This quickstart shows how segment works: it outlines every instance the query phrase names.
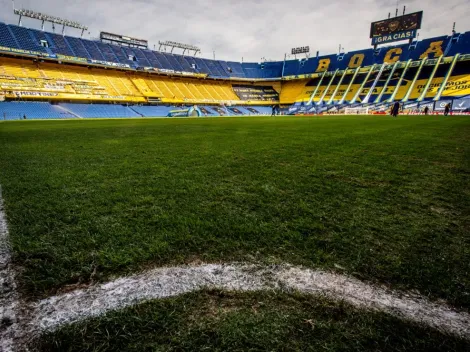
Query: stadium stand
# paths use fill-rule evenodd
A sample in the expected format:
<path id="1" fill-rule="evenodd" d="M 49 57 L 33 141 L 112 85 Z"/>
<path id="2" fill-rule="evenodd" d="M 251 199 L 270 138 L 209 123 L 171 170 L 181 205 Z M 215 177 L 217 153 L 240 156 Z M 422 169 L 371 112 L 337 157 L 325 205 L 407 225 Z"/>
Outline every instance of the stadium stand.
<path id="1" fill-rule="evenodd" d="M 308 96 L 309 90 L 305 91 L 306 85 L 309 80 L 293 80 L 291 81 L 286 81 L 282 86 L 280 97 L 280 102 L 283 104 L 291 104 L 295 103 L 299 99 L 303 101 L 309 99 L 309 94 Z"/>
<path id="2" fill-rule="evenodd" d="M 368 49 L 338 54 L 291 60 L 255 63 L 213 60 L 112 44 L 36 30 L 0 22 L 0 98 L 8 101 L 21 100 L 63 103 L 94 103 L 90 111 L 77 105 L 72 106 L 78 115 L 107 117 L 100 104 L 107 103 L 125 104 L 126 106 L 104 104 L 102 107 L 119 106 L 108 115 L 125 114 L 121 117 L 153 116 L 164 113 L 180 104 L 198 104 L 206 109 L 205 115 L 232 114 L 255 114 L 247 106 L 258 106 L 261 114 L 270 114 L 271 104 L 291 105 L 293 111 L 323 112 L 333 109 L 337 111 L 346 106 L 364 105 L 373 108 L 377 105 L 383 108 L 392 101 L 424 103 L 448 99 L 463 99 L 470 95 L 470 32 L 458 33 L 375 49 Z M 45 118 L 64 117 L 64 115 L 48 108 L 44 113 Z M 233 109 L 214 108 L 222 105 L 233 106 Z M 17 115 L 5 106 L 2 111 Z M 20 107 L 30 111 L 25 102 Z M 146 106 L 150 103 L 158 106 Z"/>
<path id="3" fill-rule="evenodd" d="M 141 117 L 143 116 L 127 106 L 120 105 L 106 104 L 75 104 L 65 103 L 59 105 L 79 117 L 86 118 L 116 118 L 121 117 L 126 118 L 137 117 Z"/>
<path id="4" fill-rule="evenodd" d="M 152 106 L 142 106 L 137 105 L 130 107 L 137 113 L 143 117 L 163 117 L 168 115 L 168 114 L 174 107 L 168 105 Z"/>
<path id="5" fill-rule="evenodd" d="M 36 119 L 53 119 L 72 118 L 76 118 L 77 116 L 61 108 L 60 106 L 52 105 L 46 102 L 4 102 L 0 104 L 0 119 L 7 120 Z"/>

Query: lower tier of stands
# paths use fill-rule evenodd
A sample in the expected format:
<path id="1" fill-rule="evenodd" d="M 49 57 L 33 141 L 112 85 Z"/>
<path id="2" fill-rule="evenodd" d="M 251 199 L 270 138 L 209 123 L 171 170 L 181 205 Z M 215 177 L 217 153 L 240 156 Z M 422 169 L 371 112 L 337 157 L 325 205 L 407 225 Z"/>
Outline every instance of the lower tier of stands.
<path id="1" fill-rule="evenodd" d="M 139 117 L 143 116 L 127 106 L 110 104 L 60 104 L 60 106 L 71 112 L 75 115 L 79 117 L 86 118 L 124 118 Z"/>
<path id="2" fill-rule="evenodd" d="M 75 118 L 75 115 L 59 106 L 50 104 L 46 102 L 0 102 L 0 119 L 7 120 L 32 119 L 48 119 Z"/>
<path id="3" fill-rule="evenodd" d="M 68 118 L 127 118 L 150 117 L 167 117 L 171 111 L 189 108 L 187 107 L 168 105 L 159 105 L 155 106 L 135 105 L 105 104 L 86 104 L 62 103 L 55 105 L 45 102 L 0 102 L 0 120 L 61 119 Z M 248 107 L 244 106 L 198 106 L 204 116 L 226 116 L 249 115 L 270 115 L 272 111 L 271 107 L 261 106 L 252 106 Z"/>

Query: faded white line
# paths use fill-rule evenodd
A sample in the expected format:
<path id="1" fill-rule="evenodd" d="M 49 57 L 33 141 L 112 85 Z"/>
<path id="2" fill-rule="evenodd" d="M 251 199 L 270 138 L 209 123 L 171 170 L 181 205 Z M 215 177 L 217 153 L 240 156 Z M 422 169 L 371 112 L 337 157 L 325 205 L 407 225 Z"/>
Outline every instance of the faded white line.
<path id="1" fill-rule="evenodd" d="M 373 286 L 347 276 L 286 265 L 278 266 L 262 266 L 238 264 L 204 264 L 206 265 L 154 269 L 142 274 L 121 278 L 115 281 L 61 295 L 48 298 L 36 304 L 30 326 L 31 332 L 38 328 L 42 331 L 52 331 L 64 325 L 103 315 L 107 312 L 127 307 L 149 300 L 175 296 L 205 288 L 213 288 L 236 291 L 280 290 L 285 291 L 295 290 L 302 293 L 325 296 L 335 300 L 341 300 L 360 308 L 383 311 L 398 317 L 430 326 L 444 332 L 470 339 L 470 315 L 465 312 L 458 312 L 447 305 L 441 305 L 431 302 L 423 297 L 389 290 L 383 287 Z"/>
<path id="2" fill-rule="evenodd" d="M 0 186 L 0 351 L 5 352 L 15 351 L 14 346 L 16 338 L 21 334 L 21 328 L 18 317 L 19 304 L 18 295 L 16 290 L 15 275 L 11 265 L 11 254 L 8 230 L 2 195 L 2 190 Z"/>
<path id="3" fill-rule="evenodd" d="M 11 352 L 24 349 L 26 341 L 43 332 L 56 330 L 62 326 L 102 315 L 108 312 L 124 308 L 150 300 L 176 296 L 206 288 L 236 291 L 260 291 L 264 290 L 295 291 L 315 296 L 322 295 L 335 300 L 341 300 L 360 308 L 385 312 L 404 319 L 429 326 L 444 332 L 470 339 L 470 315 L 466 312 L 459 312 L 447 305 L 434 303 L 421 296 L 404 292 L 393 291 L 384 287 L 369 284 L 347 276 L 333 273 L 288 265 L 268 266 L 241 264 L 209 264 L 155 269 L 136 275 L 120 278 L 114 281 L 61 295 L 51 297 L 27 306 L 21 306 L 15 283 L 15 272 L 12 267 L 8 228 L 0 188 L 0 352 Z"/>

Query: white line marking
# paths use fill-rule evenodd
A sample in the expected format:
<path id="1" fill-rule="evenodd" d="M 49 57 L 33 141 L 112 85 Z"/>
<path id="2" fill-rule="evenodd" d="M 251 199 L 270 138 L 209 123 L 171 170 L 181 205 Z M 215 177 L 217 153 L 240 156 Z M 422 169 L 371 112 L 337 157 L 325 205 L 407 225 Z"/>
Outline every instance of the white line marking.
<path id="1" fill-rule="evenodd" d="M 458 312 L 446 304 L 439 304 L 431 302 L 422 296 L 390 290 L 384 287 L 371 285 L 347 276 L 328 272 L 287 265 L 275 266 L 263 266 L 243 264 L 209 264 L 168 268 L 160 268 L 139 274 L 57 296 L 53 296 L 25 307 L 21 306 L 15 284 L 15 273 L 11 265 L 11 254 L 8 239 L 8 229 L 0 190 L 0 352 L 11 352 L 25 348 L 25 342 L 46 331 L 53 331 L 64 325 L 82 321 L 89 318 L 98 317 L 110 311 L 124 308 L 150 300 L 176 296 L 206 288 L 239 291 L 279 290 L 288 292 L 293 290 L 312 295 L 323 295 L 335 300 L 341 300 L 360 308 L 385 312 L 404 319 L 429 326 L 444 332 L 470 339 L 470 313 Z"/>
<path id="2" fill-rule="evenodd" d="M 19 304 L 18 295 L 16 290 L 15 275 L 14 271 L 11 266 L 11 252 L 9 242 L 9 237 L 7 224 L 2 195 L 2 191 L 0 186 L 0 352 L 9 352 L 15 350 L 14 344 L 16 338 L 21 334 L 21 330 L 18 317 Z"/>
<path id="3" fill-rule="evenodd" d="M 386 312 L 395 316 L 436 328 L 441 331 L 464 337 L 470 339 L 470 314 L 456 311 L 449 306 L 433 303 L 423 297 L 389 290 L 383 287 L 373 286 L 347 276 L 285 265 L 268 267 L 238 264 L 219 265 L 214 263 L 206 265 L 155 269 L 138 275 L 120 278 L 115 281 L 61 295 L 48 298 L 36 304 L 31 326 L 42 331 L 53 331 L 61 326 L 93 317 L 97 317 L 107 312 L 131 306 L 149 300 L 175 296 L 205 288 L 213 288 L 236 291 L 285 290 L 295 290 L 305 294 L 323 295 L 336 300 L 342 300 L 357 307 Z"/>

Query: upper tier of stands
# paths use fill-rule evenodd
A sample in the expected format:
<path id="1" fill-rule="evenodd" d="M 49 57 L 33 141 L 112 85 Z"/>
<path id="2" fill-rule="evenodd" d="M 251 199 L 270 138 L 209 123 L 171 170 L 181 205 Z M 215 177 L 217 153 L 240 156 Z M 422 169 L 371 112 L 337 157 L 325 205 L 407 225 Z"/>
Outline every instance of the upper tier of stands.
<path id="1" fill-rule="evenodd" d="M 63 65 L 56 63 L 42 62 L 29 59 L 23 59 L 0 57 L 0 92 L 4 92 L 7 97 L 13 99 L 18 98 L 50 100 L 115 101 L 138 103 L 143 103 L 150 99 L 158 99 L 159 102 L 168 103 L 238 103 L 242 100 L 233 89 L 231 82 L 218 80 L 201 80 L 193 78 L 174 78 L 161 75 L 149 75 L 138 72 L 113 70 L 108 70 L 98 67 L 90 67 L 75 65 Z M 262 102 L 268 104 L 278 101 L 277 96 L 271 100 Z M 280 91 L 280 85 L 272 84 Z M 269 84 L 265 83 L 260 89 Z M 245 98 L 245 103 L 250 102 Z"/>
<path id="2" fill-rule="evenodd" d="M 6 24 L 0 22 L 0 47 L 18 49 L 40 53 L 52 57 L 59 55 L 101 61 L 123 65 L 127 65 L 131 68 L 138 68 L 151 67 L 166 70 L 206 74 L 212 77 L 218 78 L 269 79 L 313 73 L 317 68 L 320 60 L 330 59 L 329 71 L 346 68 L 352 57 L 359 53 L 365 55 L 361 66 L 368 66 L 383 63 L 386 53 L 392 48 L 401 48 L 400 61 L 418 60 L 432 42 L 442 41 L 446 56 L 452 56 L 458 53 L 463 54 L 470 53 L 470 32 L 448 36 L 427 39 L 417 42 L 412 45 L 403 44 L 380 49 L 376 51 L 373 48 L 339 55 L 329 55 L 300 60 L 291 60 L 275 62 L 253 63 L 243 63 L 199 58 L 135 48 L 127 48 L 110 44 L 35 30 Z M 48 47 L 41 46 L 41 41 L 46 42 Z"/>

